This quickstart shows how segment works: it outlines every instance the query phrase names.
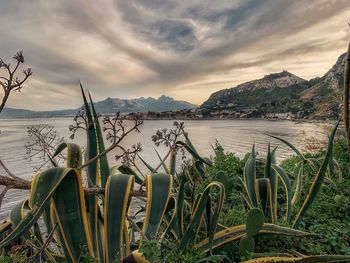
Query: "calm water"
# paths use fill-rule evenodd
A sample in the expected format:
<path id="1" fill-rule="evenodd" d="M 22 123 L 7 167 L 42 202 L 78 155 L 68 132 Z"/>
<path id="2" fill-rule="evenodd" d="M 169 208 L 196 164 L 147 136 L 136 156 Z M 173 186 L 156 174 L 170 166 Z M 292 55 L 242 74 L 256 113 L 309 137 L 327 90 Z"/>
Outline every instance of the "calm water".
<path id="1" fill-rule="evenodd" d="M 213 155 L 211 145 L 215 144 L 216 139 L 220 142 L 227 151 L 232 151 L 241 157 L 250 150 L 251 146 L 255 141 L 257 149 L 260 153 L 264 153 L 269 139 L 273 145 L 279 145 L 277 154 L 280 159 L 292 153 L 288 149 L 266 135 L 269 134 L 283 137 L 300 148 L 304 148 L 306 143 L 307 138 L 315 137 L 322 140 L 326 138 L 329 130 L 330 124 L 322 123 L 315 123 L 284 121 L 252 120 L 220 120 L 200 121 L 185 121 L 185 126 L 193 143 L 202 156 L 208 156 Z M 0 158 L 8 167 L 13 173 L 26 179 L 30 179 L 36 167 L 40 166 L 43 161 L 37 159 L 30 161 L 26 159 L 26 152 L 24 145 L 28 141 L 27 128 L 28 126 L 42 123 L 54 125 L 59 134 L 69 140 L 70 133 L 67 126 L 72 123 L 70 119 L 32 119 L 0 120 Z M 159 129 L 166 128 L 171 128 L 173 121 L 160 120 L 162 121 L 145 121 L 140 134 L 131 134 L 124 143 L 125 146 L 129 146 L 137 142 L 142 142 L 143 150 L 141 154 L 150 164 L 157 164 L 157 158 L 154 150 L 155 146 L 151 140 L 151 136 Z M 10 190 L 7 194 L 3 202 L 0 213 L 0 219 L 6 217 L 10 208 L 19 200 L 23 199 L 28 195 L 28 191 Z M 84 134 L 80 133 L 73 141 L 83 145 L 86 139 Z M 161 155 L 166 153 L 166 149 L 160 147 L 159 151 Z M 108 157 L 113 164 L 115 162 L 112 154 Z M 0 175 L 4 174 L 0 167 Z"/>

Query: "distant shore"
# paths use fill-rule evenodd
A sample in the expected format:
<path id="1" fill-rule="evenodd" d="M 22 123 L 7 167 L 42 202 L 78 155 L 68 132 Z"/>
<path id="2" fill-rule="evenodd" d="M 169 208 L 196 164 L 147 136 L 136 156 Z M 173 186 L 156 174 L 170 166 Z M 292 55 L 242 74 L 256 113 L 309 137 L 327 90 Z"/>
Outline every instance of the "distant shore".
<path id="1" fill-rule="evenodd" d="M 317 118 L 294 118 L 290 119 L 282 118 L 269 118 L 263 117 L 257 118 L 259 117 L 241 118 L 217 118 L 213 117 L 207 118 L 188 118 L 181 116 L 177 116 L 179 117 L 169 118 L 139 118 L 146 121 L 151 121 L 149 120 L 156 121 L 168 120 L 193 121 L 208 121 L 213 120 L 211 121 L 230 120 L 235 120 L 254 121 L 258 120 L 275 121 L 282 121 L 305 122 L 314 123 L 323 122 L 331 122 L 337 120 L 334 118 L 335 119 L 329 118 Z M 74 118 L 73 114 L 72 116 L 54 116 L 22 117 L 1 117 L 0 115 L 0 120 L 14 120 L 37 119 L 57 119 Z M 132 120 L 133 118 L 127 115 L 126 116 L 122 116 L 122 119 L 129 120 L 127 119 Z M 113 114 L 107 114 L 105 115 L 101 115 L 104 116 L 110 116 Z"/>

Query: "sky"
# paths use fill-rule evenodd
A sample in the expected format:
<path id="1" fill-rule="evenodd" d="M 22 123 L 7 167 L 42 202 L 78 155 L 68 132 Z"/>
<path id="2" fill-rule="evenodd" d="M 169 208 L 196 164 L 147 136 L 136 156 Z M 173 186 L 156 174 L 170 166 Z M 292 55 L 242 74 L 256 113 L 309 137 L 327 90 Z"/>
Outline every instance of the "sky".
<path id="1" fill-rule="evenodd" d="M 229 0 L 225 1 L 187 0 L 114 0 L 30 0 L 0 0 L 0 57 L 5 61 L 11 61 L 11 57 L 21 49 L 26 57 L 25 66 L 31 67 L 34 73 L 20 94 L 12 94 L 7 106 L 36 110 L 48 110 L 76 108 L 82 104 L 79 88 L 79 79 L 90 90 L 95 102 L 109 97 L 118 98 L 158 97 L 164 94 L 180 100 L 184 100 L 201 105 L 214 91 L 232 87 L 243 82 L 260 78 L 267 74 L 286 70 L 305 79 L 321 76 L 334 64 L 339 55 L 345 52 L 350 35 L 350 30 L 347 22 L 350 21 L 350 0 L 317 0 L 313 1 L 297 0 Z"/>

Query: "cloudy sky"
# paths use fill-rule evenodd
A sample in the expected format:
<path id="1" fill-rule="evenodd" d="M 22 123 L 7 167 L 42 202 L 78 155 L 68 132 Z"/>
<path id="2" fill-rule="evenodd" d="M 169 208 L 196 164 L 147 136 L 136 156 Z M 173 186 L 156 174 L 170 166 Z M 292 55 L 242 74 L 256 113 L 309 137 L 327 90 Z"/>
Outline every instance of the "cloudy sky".
<path id="1" fill-rule="evenodd" d="M 82 105 L 77 82 L 81 79 L 85 87 L 89 88 L 95 100 L 101 100 L 107 97 L 132 98 L 144 96 L 158 97 L 163 94 L 198 104 L 202 103 L 212 92 L 233 86 L 242 82 L 262 77 L 266 74 L 286 70 L 306 79 L 323 75 L 334 63 L 339 55 L 345 51 L 350 34 L 348 23 L 350 19 L 350 0 L 317 0 L 313 1 L 297 0 L 229 0 L 225 1 L 199 0 L 188 1 L 176 0 L 98 0 L 0 0 L 0 58 L 8 61 L 15 52 L 23 50 L 27 64 L 35 72 L 21 94 L 13 94 L 7 106 L 40 110 L 74 108 Z"/>

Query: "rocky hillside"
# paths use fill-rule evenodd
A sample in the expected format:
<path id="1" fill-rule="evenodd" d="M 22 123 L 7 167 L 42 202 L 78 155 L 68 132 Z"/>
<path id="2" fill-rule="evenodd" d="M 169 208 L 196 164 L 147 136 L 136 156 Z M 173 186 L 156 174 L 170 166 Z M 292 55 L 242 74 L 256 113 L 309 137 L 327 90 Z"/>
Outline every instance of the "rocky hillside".
<path id="1" fill-rule="evenodd" d="M 327 118 L 339 116 L 341 99 L 343 87 L 343 77 L 345 58 L 345 53 L 338 58 L 336 63 L 323 77 L 310 80 L 305 80 L 291 73 L 285 71 L 264 76 L 262 79 L 247 82 L 232 88 L 221 90 L 212 94 L 201 106 L 202 109 L 212 115 L 216 115 L 223 111 L 230 114 L 249 114 L 253 117 L 259 117 L 266 116 L 277 113 L 290 113 L 299 117 Z"/>
<path id="2" fill-rule="evenodd" d="M 335 65 L 321 78 L 310 88 L 306 90 L 300 94 L 300 100 L 304 103 L 308 103 L 311 113 L 315 117 L 336 117 L 340 114 L 340 109 L 343 92 L 344 78 L 344 69 L 346 53 L 343 53 L 338 59 Z"/>

